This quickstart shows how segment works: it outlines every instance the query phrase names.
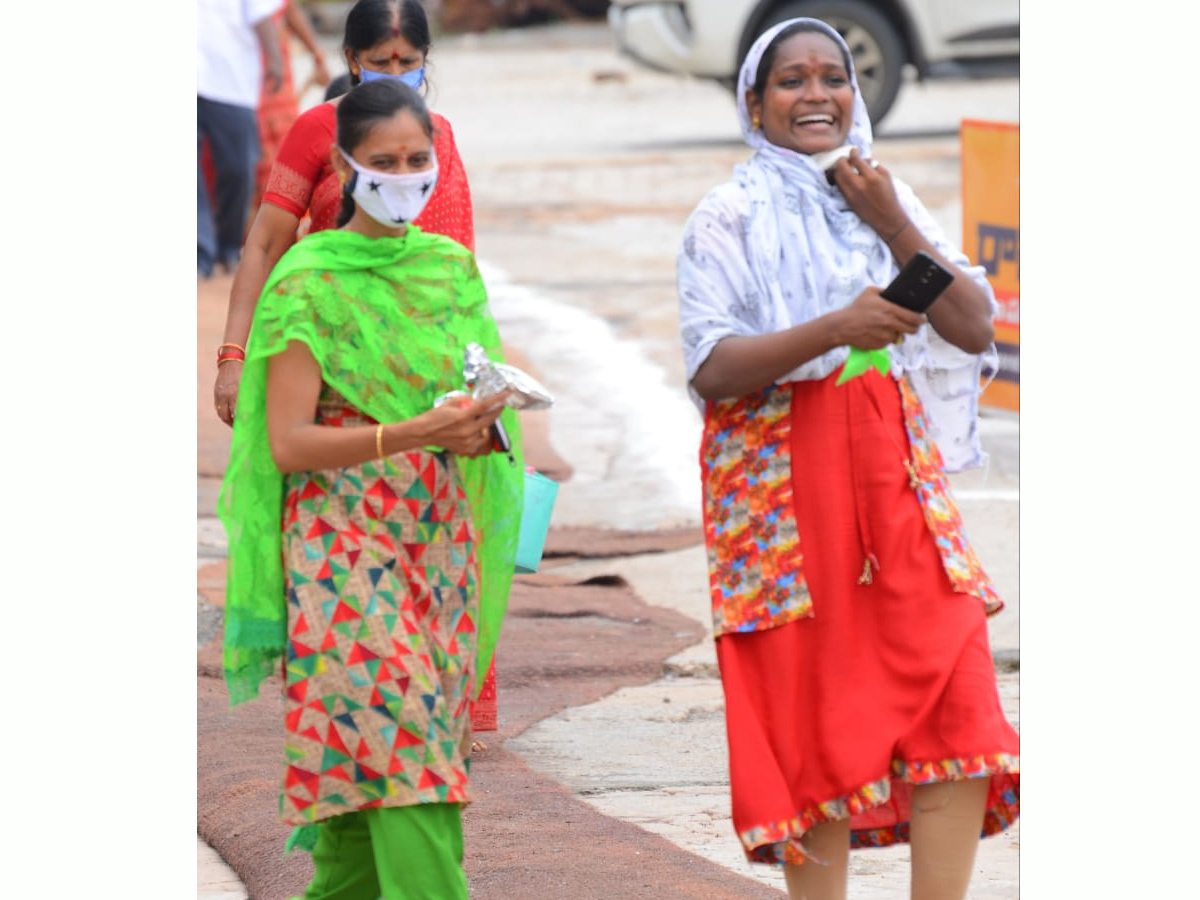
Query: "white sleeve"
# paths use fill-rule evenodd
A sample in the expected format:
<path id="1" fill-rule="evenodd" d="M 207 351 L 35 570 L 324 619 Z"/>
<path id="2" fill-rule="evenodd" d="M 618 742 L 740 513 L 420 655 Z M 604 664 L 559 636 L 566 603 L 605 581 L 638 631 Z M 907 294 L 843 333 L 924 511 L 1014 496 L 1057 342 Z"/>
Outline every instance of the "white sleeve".
<path id="1" fill-rule="evenodd" d="M 283 8 L 284 4 L 281 0 L 243 0 L 243 12 L 244 18 L 248 25 L 252 27 L 261 20 L 270 17 Z"/>
<path id="2" fill-rule="evenodd" d="M 690 382 L 720 340 L 733 335 L 750 335 L 756 333 L 734 313 L 740 307 L 745 315 L 745 303 L 740 301 L 752 282 L 743 241 L 743 214 L 721 194 L 722 187 L 709 193 L 687 220 L 676 262 L 677 290 L 680 306 L 680 329 L 687 381 Z"/>
<path id="3" fill-rule="evenodd" d="M 940 253 L 957 266 L 986 292 L 992 305 L 993 316 L 998 310 L 993 290 L 987 279 L 985 267 L 972 264 L 957 242 L 951 241 L 937 222 L 917 197 L 909 185 L 897 179 L 893 179 L 898 199 L 914 225 L 934 246 Z"/>
<path id="4" fill-rule="evenodd" d="M 947 472 L 957 472 L 983 465 L 988 458 L 982 449 L 978 430 L 980 381 L 996 371 L 997 357 L 994 345 L 982 354 L 969 354 L 946 341 L 929 326 L 923 326 L 927 339 L 924 351 L 907 360 L 906 370 L 927 414 L 930 434 L 940 449 Z M 894 180 L 898 198 L 913 223 L 941 254 L 957 266 L 987 293 L 994 317 L 998 307 L 984 267 L 971 265 L 969 259 L 956 243 L 951 241 L 907 184 Z"/>

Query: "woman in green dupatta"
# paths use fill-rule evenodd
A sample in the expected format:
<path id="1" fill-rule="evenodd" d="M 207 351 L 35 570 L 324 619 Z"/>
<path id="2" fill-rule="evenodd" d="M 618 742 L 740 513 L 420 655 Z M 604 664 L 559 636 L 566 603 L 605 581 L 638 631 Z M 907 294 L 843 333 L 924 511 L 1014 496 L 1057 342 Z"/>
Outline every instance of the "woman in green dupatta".
<path id="1" fill-rule="evenodd" d="M 257 305 L 248 345 L 230 459 L 218 506 L 230 545 L 225 632 L 225 674 L 233 704 L 252 698 L 283 661 L 286 740 L 280 818 L 302 829 L 316 866 L 305 899 L 467 900 L 462 858 L 461 806 L 470 801 L 467 764 L 471 739 L 469 703 L 490 663 L 512 578 L 524 479 L 518 421 L 501 396 L 437 404 L 446 393 L 463 389 L 464 350 L 474 342 L 499 361 L 501 344 L 474 258 L 461 244 L 410 225 L 437 181 L 430 117 L 418 94 L 399 82 L 381 79 L 353 88 L 338 107 L 337 144 L 330 153 L 344 185 L 341 226 L 300 240 L 277 264 Z M 511 439 L 512 456 L 492 452 L 492 428 L 500 420 Z"/>

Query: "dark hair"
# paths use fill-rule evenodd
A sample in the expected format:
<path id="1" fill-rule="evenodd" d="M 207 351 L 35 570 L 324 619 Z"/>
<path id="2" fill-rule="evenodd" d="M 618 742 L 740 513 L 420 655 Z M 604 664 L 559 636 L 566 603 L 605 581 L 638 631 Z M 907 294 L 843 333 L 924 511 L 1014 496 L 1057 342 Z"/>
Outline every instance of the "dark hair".
<path id="1" fill-rule="evenodd" d="M 425 57 L 431 45 L 431 33 L 426 13 L 418 0 L 357 0 L 347 15 L 344 31 L 343 48 L 357 54 L 393 37 L 397 32 Z M 360 82 L 360 77 L 351 74 L 351 82 L 356 85 Z"/>
<path id="2" fill-rule="evenodd" d="M 393 116 L 403 110 L 409 110 L 417 120 L 428 138 L 433 139 L 433 126 L 430 114 L 424 101 L 416 91 L 401 82 L 391 79 L 380 79 L 355 86 L 342 97 L 336 108 L 337 130 L 337 144 L 346 153 L 353 153 L 376 124 Z M 339 228 L 348 222 L 356 208 L 352 193 L 357 176 L 357 171 L 342 188 L 342 206 L 337 222 Z"/>
<path id="3" fill-rule="evenodd" d="M 811 32 L 830 37 L 826 31 L 814 23 L 798 22 L 781 30 L 772 40 L 764 52 L 759 64 L 754 84 L 752 89 L 755 95 L 761 100 L 765 92 L 766 82 L 780 47 L 782 43 L 799 33 Z M 847 73 L 853 73 L 853 68 L 850 57 L 840 42 L 834 41 L 840 50 Z"/>
<path id="4" fill-rule="evenodd" d="M 351 77 L 350 73 L 345 72 L 332 79 L 326 87 L 323 100 L 327 102 L 346 93 L 352 86 Z"/>

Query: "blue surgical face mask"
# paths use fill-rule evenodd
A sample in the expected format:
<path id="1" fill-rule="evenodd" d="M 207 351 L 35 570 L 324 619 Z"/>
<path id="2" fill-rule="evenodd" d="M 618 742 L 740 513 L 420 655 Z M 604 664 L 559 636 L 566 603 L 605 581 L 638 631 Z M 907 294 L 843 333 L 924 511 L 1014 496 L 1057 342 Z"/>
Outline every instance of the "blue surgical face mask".
<path id="1" fill-rule="evenodd" d="M 364 65 L 360 71 L 360 76 L 363 83 L 380 79 L 390 79 L 397 80 L 416 90 L 422 85 L 424 78 L 424 66 L 396 75 L 377 72 L 367 69 Z"/>

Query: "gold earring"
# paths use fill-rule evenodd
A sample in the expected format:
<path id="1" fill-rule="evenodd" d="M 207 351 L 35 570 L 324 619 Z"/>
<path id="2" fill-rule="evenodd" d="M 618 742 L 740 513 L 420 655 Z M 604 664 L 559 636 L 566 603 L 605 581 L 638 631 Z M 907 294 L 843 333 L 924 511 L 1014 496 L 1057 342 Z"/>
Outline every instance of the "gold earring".
<path id="1" fill-rule="evenodd" d="M 757 114 L 752 117 L 752 129 L 756 131 L 760 129 L 761 125 L 761 122 Z"/>

